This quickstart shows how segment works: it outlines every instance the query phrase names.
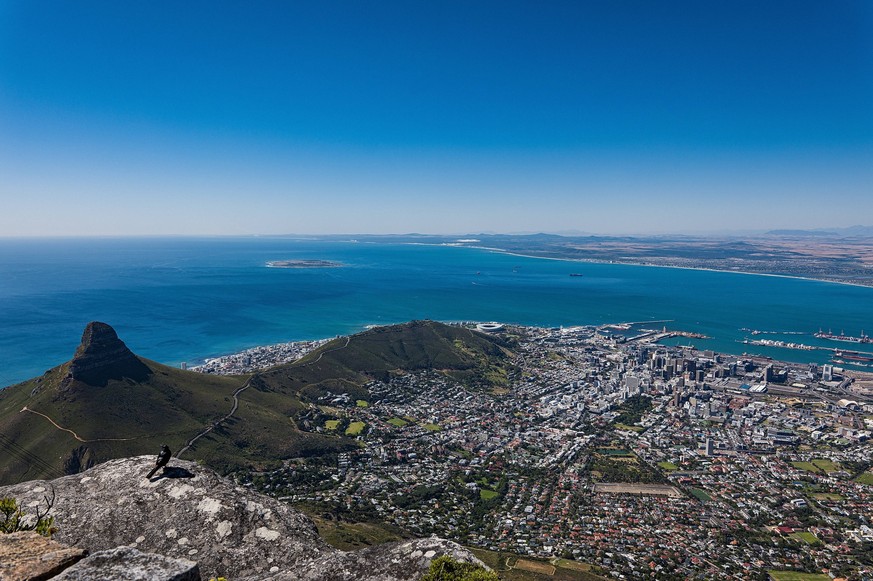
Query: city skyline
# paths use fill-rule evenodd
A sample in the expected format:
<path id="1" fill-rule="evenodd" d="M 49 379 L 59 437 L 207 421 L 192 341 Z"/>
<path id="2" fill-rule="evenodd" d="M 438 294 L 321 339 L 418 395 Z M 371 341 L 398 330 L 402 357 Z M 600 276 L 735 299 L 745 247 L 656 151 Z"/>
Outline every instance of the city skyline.
<path id="1" fill-rule="evenodd" d="M 530 3 L 352 4 L 266 4 L 254 8 L 228 3 L 122 5 L 95 2 L 65 6 L 11 1 L 0 11 L 0 139 L 1 236 L 216 235 L 374 233 L 570 232 L 640 234 L 844 227 L 866 222 L 873 213 L 873 9 L 868 3 L 847 1 L 825 5 L 811 2 L 735 3 L 719 6 L 691 2 L 534 5 Z"/>

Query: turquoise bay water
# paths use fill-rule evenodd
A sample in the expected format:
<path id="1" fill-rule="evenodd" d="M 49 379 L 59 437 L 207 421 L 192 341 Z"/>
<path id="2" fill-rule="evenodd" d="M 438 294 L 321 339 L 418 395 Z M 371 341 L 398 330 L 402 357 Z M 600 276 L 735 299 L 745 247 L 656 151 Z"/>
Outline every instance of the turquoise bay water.
<path id="1" fill-rule="evenodd" d="M 172 365 L 236 351 L 252 346 L 356 332 L 371 324 L 384 324 L 424 318 L 447 321 L 488 320 L 548 326 L 670 319 L 669 328 L 701 332 L 714 339 L 680 341 L 731 353 L 754 352 L 785 360 L 826 362 L 827 353 L 747 346 L 735 342 L 749 335 L 739 328 L 810 332 L 823 328 L 852 335 L 873 331 L 873 289 L 785 278 L 675 269 L 534 259 L 470 248 L 261 238 L 215 238 L 207 239 L 94 239 L 0 240 L 0 386 L 37 375 L 71 357 L 87 321 L 100 320 L 109 323 L 137 354 Z M 342 268 L 312 269 L 265 268 L 267 260 L 322 259 L 344 263 Z M 849 344 L 820 341 L 810 336 L 758 336 L 852 349 Z M 858 347 L 873 352 L 872 345 Z"/>

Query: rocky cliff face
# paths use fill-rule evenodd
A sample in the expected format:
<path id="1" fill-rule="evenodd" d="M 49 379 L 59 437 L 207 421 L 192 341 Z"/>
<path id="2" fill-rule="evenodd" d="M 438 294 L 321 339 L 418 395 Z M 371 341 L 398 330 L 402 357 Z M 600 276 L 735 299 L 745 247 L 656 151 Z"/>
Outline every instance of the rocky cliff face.
<path id="1" fill-rule="evenodd" d="M 462 560 L 478 562 L 470 553 L 455 543 L 435 538 L 386 545 L 353 552 L 342 552 L 326 544 L 319 536 L 312 520 L 283 503 L 239 486 L 192 462 L 171 461 L 169 470 L 150 479 L 144 478 L 155 461 L 151 455 L 105 462 L 83 473 L 50 481 L 34 481 L 0 488 L 0 497 L 12 496 L 27 508 L 54 494 L 55 502 L 52 512 L 58 531 L 54 537 L 59 542 L 94 552 L 111 550 L 123 545 L 173 558 L 196 561 L 204 578 L 223 576 L 235 579 L 311 580 L 376 579 L 387 581 L 411 581 L 419 579 L 432 558 L 446 553 Z"/>
<path id="2" fill-rule="evenodd" d="M 129 378 L 141 382 L 151 371 L 138 359 L 119 338 L 112 327 L 102 322 L 91 322 L 85 328 L 81 342 L 69 366 L 69 372 L 63 386 L 68 387 L 74 380 L 91 385 L 105 386 L 109 379 Z"/>

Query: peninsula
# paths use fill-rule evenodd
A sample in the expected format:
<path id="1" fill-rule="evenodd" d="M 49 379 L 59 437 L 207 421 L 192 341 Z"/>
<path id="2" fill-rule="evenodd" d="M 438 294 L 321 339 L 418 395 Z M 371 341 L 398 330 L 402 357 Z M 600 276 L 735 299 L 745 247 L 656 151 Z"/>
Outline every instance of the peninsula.
<path id="1" fill-rule="evenodd" d="M 452 236 L 413 234 L 375 237 L 357 234 L 357 239 L 384 243 L 412 244 L 434 244 L 458 247 L 473 247 L 523 256 L 583 262 L 629 264 L 785 276 L 873 287 L 873 227 L 858 226 L 850 228 L 823 230 L 778 230 L 746 234 L 720 235 L 650 235 L 632 236 L 532 234 L 468 234 L 461 238 Z"/>

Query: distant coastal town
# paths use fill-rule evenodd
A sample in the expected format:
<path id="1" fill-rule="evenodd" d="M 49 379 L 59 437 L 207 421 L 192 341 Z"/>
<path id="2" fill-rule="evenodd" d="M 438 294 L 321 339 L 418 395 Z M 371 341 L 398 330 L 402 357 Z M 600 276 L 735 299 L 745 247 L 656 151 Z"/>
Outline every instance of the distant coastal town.
<path id="1" fill-rule="evenodd" d="M 186 363 L 181 364 L 183 368 L 198 372 L 225 375 L 242 375 L 269 368 L 278 365 L 293 362 L 329 341 L 330 339 L 289 342 L 251 348 L 232 354 L 204 359 L 203 363 L 195 365 L 189 367 Z"/>

